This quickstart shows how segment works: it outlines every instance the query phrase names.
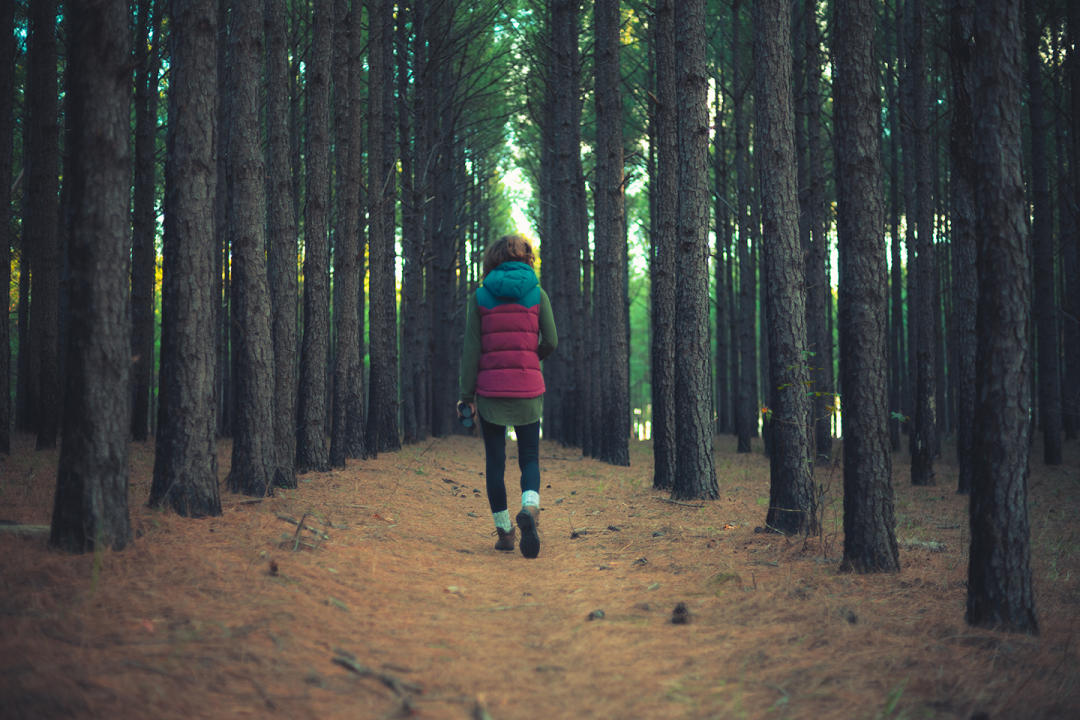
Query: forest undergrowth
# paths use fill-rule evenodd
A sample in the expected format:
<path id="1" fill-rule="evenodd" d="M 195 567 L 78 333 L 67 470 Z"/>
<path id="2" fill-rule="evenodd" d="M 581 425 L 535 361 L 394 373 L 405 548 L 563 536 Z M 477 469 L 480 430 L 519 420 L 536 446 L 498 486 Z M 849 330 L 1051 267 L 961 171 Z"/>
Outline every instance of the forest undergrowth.
<path id="1" fill-rule="evenodd" d="M 862 576 L 837 572 L 842 549 L 841 468 L 819 464 L 815 478 L 824 486 L 823 532 L 805 540 L 760 532 L 768 500 L 768 461 L 760 452 L 737 456 L 733 438 L 717 438 L 718 501 L 675 503 L 651 488 L 650 445 L 632 444 L 631 468 L 608 467 L 550 442 L 541 443 L 542 550 L 538 560 L 496 551 L 484 489 L 482 443 L 466 436 L 432 440 L 337 471 L 302 475 L 298 488 L 259 500 L 223 493 L 223 517 L 191 520 L 145 507 L 153 465 L 152 445 L 132 445 L 131 517 L 136 538 L 128 550 L 75 556 L 49 551 L 41 530 L 12 531 L 11 525 L 48 525 L 56 474 L 56 452 L 34 452 L 32 437 L 19 436 L 10 455 L 0 461 L 0 607 L 0 718 L 200 718 L 204 717 L 521 719 L 528 718 L 1072 718 L 1080 704 L 1080 443 L 1066 443 L 1065 465 L 1045 468 L 1034 451 L 1030 490 L 1033 574 L 1041 635 L 1034 637 L 972 629 L 963 622 L 967 565 L 967 498 L 957 495 L 951 446 L 937 462 L 937 486 L 911 487 L 905 454 L 894 454 L 893 478 L 902 570 L 896 575 Z M 219 475 L 226 477 L 230 453 L 226 442 L 219 447 Z M 511 442 L 507 468 L 517 468 Z"/>

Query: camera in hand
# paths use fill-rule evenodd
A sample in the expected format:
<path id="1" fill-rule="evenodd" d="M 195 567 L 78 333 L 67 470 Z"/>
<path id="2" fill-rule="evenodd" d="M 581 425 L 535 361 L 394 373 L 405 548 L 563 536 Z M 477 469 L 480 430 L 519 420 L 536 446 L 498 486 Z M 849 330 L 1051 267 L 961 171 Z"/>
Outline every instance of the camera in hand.
<path id="1" fill-rule="evenodd" d="M 458 404 L 459 419 L 463 427 L 470 430 L 475 424 L 473 408 L 468 404 L 460 401 Z"/>

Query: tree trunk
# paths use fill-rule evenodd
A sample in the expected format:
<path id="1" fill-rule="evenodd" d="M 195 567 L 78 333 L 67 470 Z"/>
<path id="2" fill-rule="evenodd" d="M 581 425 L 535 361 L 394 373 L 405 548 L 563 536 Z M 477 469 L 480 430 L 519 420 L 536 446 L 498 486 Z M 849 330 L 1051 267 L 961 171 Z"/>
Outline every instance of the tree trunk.
<path id="1" fill-rule="evenodd" d="M 151 402 L 153 385 L 155 313 L 154 308 L 156 277 L 156 167 L 158 89 L 160 28 L 164 5 L 150 0 L 140 0 L 137 27 L 140 39 L 136 45 L 134 186 L 133 190 L 131 275 L 132 341 L 131 355 L 133 396 L 131 434 L 134 441 L 145 442 L 150 434 Z"/>
<path id="2" fill-rule="evenodd" d="M 731 410 L 731 341 L 732 309 L 729 302 L 732 235 L 730 205 L 730 200 L 727 190 L 727 177 L 729 169 L 725 156 L 727 149 L 725 121 L 718 92 L 714 120 L 716 131 L 714 138 L 714 213 L 716 232 L 714 275 L 716 314 L 715 326 L 716 400 L 716 434 L 727 433 L 734 429 Z"/>
<path id="3" fill-rule="evenodd" d="M 893 452 L 901 450 L 901 427 L 903 419 L 906 353 L 904 340 L 905 336 L 901 239 L 899 224 L 900 208 L 900 142 L 898 138 L 900 127 L 898 116 L 901 110 L 899 97 L 898 80 L 900 61 L 896 60 L 894 78 L 888 83 L 889 93 L 889 113 L 890 206 L 889 213 L 890 240 L 890 371 L 889 409 L 890 413 L 890 445 Z"/>
<path id="4" fill-rule="evenodd" d="M 14 0 L 1 0 L 0 5 L 0 108 L 0 168 L 0 300 L 3 304 L 4 312 L 0 320 L 0 454 L 8 454 L 10 450 L 10 438 L 13 416 L 10 379 L 11 375 L 10 309 L 11 251 L 15 239 L 11 222 L 11 185 L 13 166 L 14 103 L 16 47 L 14 39 Z"/>
<path id="5" fill-rule="evenodd" d="M 830 458 L 832 454 L 832 426 L 835 395 L 832 325 L 830 321 L 832 306 L 831 286 L 827 266 L 829 254 L 829 235 L 828 228 L 830 211 L 825 170 L 825 152 L 821 138 L 823 131 L 822 60 L 819 48 L 821 41 L 816 11 L 816 0 L 808 0 L 810 11 L 806 22 L 808 47 L 805 69 L 807 76 L 807 135 L 809 158 L 809 187 L 811 252 L 807 258 L 807 341 L 810 357 L 813 399 L 812 412 L 814 419 L 813 439 L 817 458 Z"/>
<path id="6" fill-rule="evenodd" d="M 328 232 L 329 210 L 329 96 L 332 44 L 333 0 L 317 0 L 314 6 L 312 60 L 308 67 L 307 87 L 308 139 L 307 163 L 308 177 L 305 208 L 304 317 L 298 405 L 297 471 L 326 471 L 330 468 L 326 434 L 326 414 L 327 360 L 329 344 L 329 245 Z"/>
<path id="7" fill-rule="evenodd" d="M 738 362 L 736 407 L 737 449 L 740 453 L 752 452 L 751 439 L 757 435 L 758 409 L 756 405 L 757 396 L 756 307 L 756 272 L 750 250 L 752 226 L 750 213 L 751 197 L 749 161 L 749 124 L 746 118 L 746 107 L 751 101 L 748 81 L 743 77 L 744 67 L 741 34 L 742 24 L 739 14 L 740 0 L 733 0 L 733 56 L 732 80 L 734 92 L 735 165 L 737 190 L 739 291 L 738 304 Z"/>
<path id="8" fill-rule="evenodd" d="M 68 342 L 63 442 L 60 453 L 49 545 L 78 553 L 103 547 L 121 550 L 132 540 L 128 511 L 128 442 L 130 427 L 130 340 L 128 285 L 130 152 L 129 147 L 131 88 L 129 84 L 130 53 L 129 16 L 126 0 L 104 0 L 92 5 L 79 3 L 69 8 L 73 35 L 68 104 L 73 122 L 71 178 L 72 234 L 69 247 L 72 259 L 71 320 Z"/>
<path id="9" fill-rule="evenodd" d="M 368 132 L 370 252 L 370 370 L 366 435 L 369 450 L 377 453 L 399 449 L 397 386 L 398 366 L 396 288 L 394 237 L 395 179 L 392 146 L 386 139 L 393 134 L 392 80 L 392 6 L 385 0 L 369 0 L 369 123 Z"/>
<path id="10" fill-rule="evenodd" d="M 1029 411 L 1031 403 L 1030 313 L 1031 269 L 1024 214 L 1021 139 L 1021 30 L 1019 0 L 999 0 L 982 4 L 975 16 L 974 98 L 975 144 L 979 296 L 977 336 L 975 469 L 970 504 L 970 546 L 966 621 L 971 625 L 1038 634 L 1031 577 L 1027 491 L 1031 430 Z"/>
<path id="11" fill-rule="evenodd" d="M 214 308 L 216 361 L 215 372 L 215 395 L 217 403 L 217 433 L 223 437 L 232 437 L 232 419 L 235 403 L 233 376 L 233 349 L 230 335 L 231 327 L 231 267 L 227 223 L 227 200 L 230 194 L 228 183 L 227 162 L 232 125 L 230 118 L 232 99 L 228 91 L 229 46 L 228 37 L 228 0 L 217 0 L 218 27 L 216 76 L 217 80 L 217 152 L 215 158 L 217 178 L 217 194 L 214 202 L 215 262 Z"/>
<path id="12" fill-rule="evenodd" d="M 414 137 L 412 119 L 413 103 L 421 97 L 419 92 L 410 90 L 410 56 L 414 74 L 421 70 L 419 37 L 421 31 L 417 26 L 422 20 L 414 2 L 405 4 L 399 12 L 397 27 L 397 113 L 401 184 L 402 245 L 403 255 L 401 313 L 401 382 L 403 443 L 414 444 L 427 436 L 428 429 L 423 423 L 428 387 L 423 339 L 423 252 L 422 199 L 417 192 L 417 168 L 421 166 L 419 148 L 423 145 L 418 134 Z M 411 20 L 414 40 L 411 46 L 407 32 Z M 413 84 L 418 86 L 421 82 L 417 77 Z"/>
<path id="13" fill-rule="evenodd" d="M 954 0 L 950 9 L 950 57 L 953 77 L 951 150 L 953 168 L 951 182 L 952 197 L 951 242 L 953 256 L 954 328 L 953 336 L 957 349 L 957 366 L 954 371 L 957 401 L 957 426 L 958 493 L 970 493 L 975 459 L 973 455 L 975 415 L 976 318 L 978 294 L 978 279 L 976 269 L 976 228 L 974 148 L 972 93 L 973 28 L 975 8 L 974 0 Z"/>
<path id="14" fill-rule="evenodd" d="M 165 178 L 160 394 L 154 473 L 148 504 L 155 507 L 168 506 L 183 516 L 221 515 L 215 448 L 214 364 L 213 259 L 216 252 L 213 212 L 216 184 L 214 164 L 217 93 L 204 80 L 214 75 L 216 63 L 217 17 L 214 0 L 175 0 L 171 6 L 169 118 Z"/>
<path id="15" fill-rule="evenodd" d="M 915 274 L 915 288 L 910 297 L 914 304 L 913 318 L 916 337 L 915 358 L 915 405 L 911 469 L 912 483 L 916 485 L 935 485 L 933 465 L 937 444 L 937 424 L 935 358 L 935 325 L 937 314 L 933 302 L 937 281 L 933 251 L 931 190 L 930 141 L 928 111 L 924 0 L 910 0 L 908 67 L 910 92 L 908 112 L 912 119 L 912 145 L 915 155 L 913 167 L 914 204 L 907 207 L 909 223 L 914 216 L 916 228 L 915 262 L 909 264 L 909 271 Z"/>
<path id="16" fill-rule="evenodd" d="M 333 386 L 330 462 L 337 467 L 344 467 L 348 457 L 361 458 L 366 455 L 362 411 L 363 368 L 359 354 L 359 305 L 360 279 L 358 270 L 359 244 L 359 194 L 355 191 L 361 185 L 361 118 L 361 57 L 355 50 L 359 48 L 361 5 L 356 5 L 349 12 L 345 0 L 337 0 L 336 7 L 334 82 L 337 177 L 337 227 L 335 231 L 334 318 L 337 334 Z"/>
<path id="17" fill-rule="evenodd" d="M 772 444 L 770 451 L 770 504 L 766 521 L 768 528 L 788 534 L 816 532 L 818 521 L 812 475 L 813 452 L 806 422 L 809 410 L 806 341 L 806 302 L 802 254 L 799 241 L 794 134 L 794 117 L 790 86 L 790 3 L 785 0 L 759 0 L 754 5 L 755 127 L 755 149 L 760 162 L 763 228 L 762 245 L 769 351 L 770 425 Z"/>
<path id="18" fill-rule="evenodd" d="M 844 554 L 841 569 L 859 572 L 898 572 L 899 568 L 891 477 L 891 454 L 888 441 L 887 376 L 887 284 L 884 231 L 885 222 L 880 151 L 880 102 L 877 66 L 873 48 L 875 12 L 872 0 L 837 0 L 833 30 L 835 71 L 834 75 L 840 271 L 839 315 L 841 383 L 844 394 L 843 462 L 844 488 Z"/>
<path id="19" fill-rule="evenodd" d="M 1063 425 L 1068 439 L 1075 439 L 1080 432 L 1080 3 L 1068 3 L 1068 34 L 1070 50 L 1066 64 L 1070 94 L 1070 112 L 1063 118 L 1071 143 L 1061 145 L 1062 150 L 1068 147 L 1070 172 L 1066 189 L 1069 202 L 1062 202 L 1063 217 L 1067 217 L 1067 231 L 1062 231 L 1062 249 L 1063 305 L 1066 310 L 1064 324 L 1064 355 L 1066 363 L 1063 404 Z"/>
<path id="20" fill-rule="evenodd" d="M 629 466 L 629 354 L 627 330 L 629 321 L 626 301 L 627 256 L 624 202 L 623 124 L 620 61 L 620 0 L 598 0 L 594 9 L 596 40 L 596 59 L 595 87 L 597 127 L 595 266 L 596 301 L 593 314 L 598 320 L 599 356 L 597 398 L 602 407 L 601 421 L 598 429 L 600 436 L 599 459 L 614 465 Z"/>
<path id="21" fill-rule="evenodd" d="M 548 379 L 545 407 L 545 433 L 565 445 L 578 445 L 580 441 L 581 417 L 583 409 L 579 407 L 579 366 L 576 361 L 582 354 L 582 344 L 581 249 L 584 244 L 579 201 L 584 202 L 584 183 L 580 164 L 581 132 L 579 33 L 579 3 L 563 0 L 550 2 L 551 22 L 551 46 L 550 66 L 552 139 L 554 143 L 552 162 L 552 197 L 554 204 L 549 235 L 541 238 L 543 257 L 543 277 L 559 327 L 560 350 L 545 361 L 545 375 Z"/>
<path id="22" fill-rule="evenodd" d="M 651 362 L 654 471 L 653 488 L 672 489 L 676 471 L 675 367 L 675 256 L 678 185 L 677 169 L 678 139 L 676 122 L 677 102 L 675 91 L 675 24 L 673 0 L 660 0 L 654 20 L 655 29 L 653 34 L 656 60 L 656 103 L 654 111 L 655 136 L 652 143 L 657 147 L 655 187 L 652 191 L 656 210 L 655 230 L 652 240 L 652 262 L 650 270 L 652 310 L 652 337 Z"/>
<path id="23" fill-rule="evenodd" d="M 267 0 L 265 7 L 266 40 L 267 136 L 268 271 L 274 363 L 274 441 L 282 468 L 294 468 L 296 461 L 296 443 L 298 278 L 297 265 L 298 248 L 296 215 L 291 178 L 291 158 L 289 134 L 289 74 L 285 0 Z M 285 478 L 295 478 L 291 472 L 286 472 Z"/>
<path id="24" fill-rule="evenodd" d="M 678 142 L 678 210 L 675 253 L 675 271 L 679 279 L 675 292 L 675 429 L 676 469 L 672 491 L 674 498 L 716 498 L 718 494 L 712 439 L 709 340 L 708 241 L 710 194 L 708 180 L 708 72 L 706 64 L 706 17 L 704 0 L 682 0 L 675 8 L 676 107 Z"/>
<path id="25" fill-rule="evenodd" d="M 291 462 L 279 457 L 279 449 L 274 442 L 274 374 L 266 252 L 266 168 L 262 150 L 260 114 L 260 71 L 264 59 L 263 15 L 255 3 L 237 3 L 231 14 L 229 92 L 232 99 L 230 146 L 227 168 L 231 193 L 227 203 L 227 219 L 232 250 L 233 305 L 232 332 L 236 358 L 236 411 L 233 423 L 232 462 L 227 484 L 231 491 L 259 497 L 271 494 L 274 485 L 295 487 Z"/>
<path id="26" fill-rule="evenodd" d="M 1045 94 L 1043 86 L 1039 44 L 1042 28 L 1036 17 L 1034 0 L 1024 3 L 1025 25 L 1025 49 L 1029 95 L 1028 108 L 1030 115 L 1031 151 L 1030 184 L 1032 188 L 1032 239 L 1034 250 L 1034 306 L 1037 342 L 1039 423 L 1043 434 L 1044 464 L 1057 465 L 1062 464 L 1062 411 L 1055 270 L 1055 240 L 1053 236 L 1053 210 L 1050 193 L 1049 164 L 1047 142 L 1048 124 L 1045 119 Z"/>
<path id="27" fill-rule="evenodd" d="M 31 269 L 30 342 L 32 350 L 31 373 L 27 380 L 32 386 L 31 397 L 37 400 L 32 410 L 33 428 L 37 435 L 36 448 L 41 449 L 56 447 L 60 416 L 59 331 L 60 212 L 58 191 L 59 141 L 57 71 L 56 0 L 43 0 L 31 4 L 29 15 L 30 30 L 28 40 L 25 141 L 26 191 L 26 217 L 24 223 L 24 245 L 32 254 Z"/>

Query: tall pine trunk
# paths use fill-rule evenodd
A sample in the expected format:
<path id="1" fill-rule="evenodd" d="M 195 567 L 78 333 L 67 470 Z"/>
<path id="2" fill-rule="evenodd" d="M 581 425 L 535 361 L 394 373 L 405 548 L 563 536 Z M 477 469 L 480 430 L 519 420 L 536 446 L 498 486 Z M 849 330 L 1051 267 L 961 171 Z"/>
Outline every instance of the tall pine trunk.
<path id="1" fill-rule="evenodd" d="M 757 396 L 756 307 L 756 269 L 752 260 L 751 247 L 752 226 L 750 208 L 752 203 L 750 170 L 749 127 L 746 110 L 752 97 L 748 90 L 749 84 L 744 76 L 745 66 L 740 38 L 742 25 L 739 15 L 740 1 L 733 0 L 733 57 L 732 80 L 734 91 L 735 169 L 737 190 L 738 274 L 739 280 L 738 303 L 738 361 L 736 408 L 737 451 L 741 453 L 752 452 L 751 439 L 757 435 L 758 409 L 756 405 Z"/>
<path id="2" fill-rule="evenodd" d="M 55 447 L 59 427 L 60 405 L 59 344 L 60 209 L 58 188 L 59 148 L 56 0 L 41 0 L 30 5 L 26 96 L 27 114 L 25 127 L 26 215 L 24 222 L 24 246 L 31 255 L 30 317 L 29 321 L 32 358 L 25 381 L 29 384 L 33 429 L 37 434 L 36 447 L 42 449 Z"/>
<path id="3" fill-rule="evenodd" d="M 708 235 L 710 196 L 708 178 L 708 72 L 706 62 L 705 0 L 683 0 L 675 4 L 676 97 L 678 141 L 678 211 L 675 256 L 675 268 L 678 278 L 675 294 L 675 426 L 676 472 L 671 494 L 677 498 L 716 498 L 718 494 L 713 447 L 710 358 L 709 349 Z"/>
<path id="4" fill-rule="evenodd" d="M 266 168 L 263 154 L 260 117 L 261 91 L 261 70 L 264 58 L 263 15 L 258 5 L 251 3 L 237 3 L 231 14 L 229 88 L 232 104 L 230 141 L 227 171 L 231 193 L 227 201 L 227 221 L 232 252 L 232 336 L 236 360 L 235 369 L 236 406 L 233 421 L 232 463 L 226 483 L 231 491 L 259 497 L 271 494 L 273 485 L 295 486 L 291 461 L 280 458 L 274 435 L 274 373 L 266 251 Z"/>
<path id="5" fill-rule="evenodd" d="M 283 468 L 295 467 L 296 459 L 297 346 L 298 294 L 298 249 L 297 226 L 292 184 L 289 130 L 289 73 L 285 0 L 266 0 L 265 9 L 266 39 L 267 137 L 268 275 L 270 291 L 271 327 L 274 352 L 274 439 Z"/>
<path id="6" fill-rule="evenodd" d="M 951 189 L 952 193 L 951 240 L 953 267 L 954 309 L 954 340 L 957 347 L 955 377 L 957 404 L 957 429 L 958 493 L 970 493 L 974 468 L 975 376 L 976 354 L 976 318 L 978 294 L 978 280 L 976 268 L 976 228 L 974 148 L 972 93 L 973 28 L 975 7 L 974 0 L 953 0 L 950 10 L 950 57 L 952 72 L 952 123 L 950 141 L 952 165 Z"/>
<path id="7" fill-rule="evenodd" d="M 875 12 L 872 0 L 837 0 L 833 29 L 835 73 L 834 77 L 835 99 L 839 254 L 840 258 L 839 317 L 841 383 L 844 395 L 844 555 L 841 568 L 857 572 L 895 572 L 899 570 L 891 476 L 891 454 L 888 440 L 887 381 L 887 284 L 884 229 L 878 73 L 873 45 Z"/>
<path id="8" fill-rule="evenodd" d="M 392 6 L 387 0 L 369 0 L 369 120 L 368 133 L 370 253 L 370 372 L 366 434 L 366 445 L 372 453 L 399 449 L 397 385 L 398 362 L 396 288 L 394 233 L 396 175 L 393 163 L 393 143 L 386 140 L 393 137 Z"/>
<path id="9" fill-rule="evenodd" d="M 298 401 L 297 468 L 300 472 L 311 470 L 324 471 L 330 468 L 326 432 L 327 359 L 329 348 L 329 191 L 330 175 L 329 102 L 332 42 L 333 0 L 316 0 L 314 6 L 312 60 L 307 67 L 307 162 L 308 178 L 305 205 L 304 233 L 305 243 L 304 272 L 304 317 Z"/>
<path id="10" fill-rule="evenodd" d="M 213 211 L 217 177 L 214 165 L 217 93 L 205 80 L 214 76 L 216 64 L 217 18 L 214 0 L 175 0 L 171 5 L 169 118 L 165 177 L 160 392 L 154 473 L 148 504 L 155 507 L 167 506 L 183 516 L 221 515 L 215 447 L 216 414 L 214 401 L 215 325 L 213 286 L 215 244 Z"/>
<path id="11" fill-rule="evenodd" d="M 909 299 L 914 303 L 913 322 L 915 332 L 915 404 L 911 468 L 912 483 L 916 485 L 931 485 L 935 483 L 933 462 L 938 442 L 937 434 L 935 325 L 938 317 L 934 302 L 937 284 L 933 242 L 930 149 L 928 83 L 926 62 L 925 13 L 924 0 L 910 0 L 908 67 L 910 90 L 908 112 L 912 118 L 911 138 L 914 155 L 913 168 L 914 204 L 906 207 L 908 223 L 915 221 L 915 261 L 909 264 L 909 272 L 915 275 L 915 289 Z"/>
<path id="12" fill-rule="evenodd" d="M 72 120 L 72 175 L 68 178 L 72 216 L 69 250 L 72 258 L 70 331 L 68 335 L 64 427 L 49 545 L 75 553 L 103 548 L 122 549 L 132 540 L 128 509 L 128 443 L 130 428 L 130 336 L 128 290 L 130 155 L 129 145 L 131 88 L 127 71 L 131 63 L 126 0 L 103 0 L 94 4 L 78 3 L 69 8 L 72 33 L 68 110 Z"/>
<path id="13" fill-rule="evenodd" d="M 1033 634 L 1038 632 L 1032 584 L 1027 493 L 1031 433 L 1030 326 L 1031 263 L 1026 232 L 1021 142 L 1021 28 L 1019 0 L 998 0 L 981 4 L 975 16 L 975 42 L 973 114 L 978 142 L 975 146 L 979 295 L 977 335 L 975 468 L 970 503 L 970 545 L 966 621 L 972 625 Z"/>
<path id="14" fill-rule="evenodd" d="M 651 194 L 654 199 L 656 220 L 652 241 L 652 261 L 650 271 L 652 311 L 652 339 L 651 358 L 653 418 L 654 488 L 669 489 L 673 487 L 676 470 L 675 371 L 675 269 L 676 215 L 678 184 L 677 171 L 678 139 L 676 123 L 677 100 L 675 94 L 675 24 L 673 0 L 661 0 L 654 18 L 655 28 L 653 33 L 656 61 L 656 105 L 654 111 L 654 138 L 652 144 L 656 146 L 656 175 L 650 179 Z"/>
<path id="15" fill-rule="evenodd" d="M 14 0 L 1 0 L 0 5 L 0 109 L 0 158 L 0 300 L 3 304 L 4 311 L 0 319 L 0 455 L 9 453 L 13 410 L 11 399 L 11 364 L 10 319 L 8 311 L 10 304 L 10 252 L 15 240 L 11 222 L 11 185 L 13 162 L 14 103 L 16 47 L 14 40 Z"/>
<path id="16" fill-rule="evenodd" d="M 334 31 L 334 119 L 336 174 L 336 215 L 334 261 L 334 319 L 336 339 L 334 356 L 330 461 L 334 467 L 345 467 L 347 457 L 362 457 L 366 455 L 362 419 L 350 421 L 350 408 L 355 414 L 363 381 L 359 350 L 359 303 L 360 280 L 358 271 L 359 245 L 359 188 L 361 176 L 359 133 L 353 130 L 360 124 L 360 58 L 352 52 L 358 41 L 353 38 L 360 33 L 361 8 L 359 4 L 349 10 L 346 0 L 335 0 L 336 21 Z"/>
<path id="17" fill-rule="evenodd" d="M 1055 240 L 1053 236 L 1053 209 L 1051 200 L 1047 140 L 1048 124 L 1045 118 L 1045 92 L 1043 86 L 1039 44 L 1042 29 L 1037 19 L 1034 0 L 1024 3 L 1025 25 L 1025 49 L 1029 97 L 1027 105 L 1030 117 L 1031 151 L 1030 183 L 1033 189 L 1032 206 L 1033 219 L 1031 229 L 1034 252 L 1034 310 L 1035 316 L 1039 422 L 1043 435 L 1043 458 L 1046 465 L 1062 464 L 1062 411 L 1055 270 Z"/>
<path id="18" fill-rule="evenodd" d="M 132 221 L 131 288 L 132 330 L 132 409 L 131 436 L 136 441 L 143 442 L 150 436 L 151 400 L 153 383 L 155 314 L 154 309 L 156 274 L 156 220 L 158 88 L 160 32 L 164 3 L 143 0 L 139 4 L 137 28 L 142 39 L 135 47 L 135 147 Z"/>
<path id="19" fill-rule="evenodd" d="M 599 361 L 595 377 L 601 379 L 595 398 L 601 407 L 599 459 L 615 465 L 629 465 L 629 386 L 628 309 L 626 303 L 627 256 L 624 201 L 623 124 L 620 61 L 620 0 L 598 0 L 594 9 L 596 32 L 596 92 L 597 140 L 595 262 L 596 305 L 593 314 L 598 323 Z"/>
<path id="20" fill-rule="evenodd" d="M 1067 145 L 1068 151 L 1070 173 L 1066 189 L 1069 202 L 1062 202 L 1063 218 L 1067 218 L 1067 230 L 1062 231 L 1062 249 L 1063 305 L 1065 309 L 1064 334 L 1065 380 L 1063 388 L 1063 424 L 1067 438 L 1074 439 L 1080 432 L 1080 3 L 1070 3 L 1068 7 L 1068 37 L 1070 41 L 1070 50 L 1066 64 L 1070 94 L 1070 111 L 1064 120 L 1071 142 Z"/>
<path id="21" fill-rule="evenodd" d="M 755 146 L 760 168 L 762 204 L 762 257 L 763 261 L 769 355 L 768 386 L 770 410 L 770 504 L 766 520 L 768 528 L 787 534 L 815 532 L 818 522 L 812 475 L 812 450 L 806 422 L 809 410 L 806 341 L 806 291 L 798 227 L 794 117 L 790 87 L 791 65 L 789 58 L 791 20 L 788 0 L 759 0 L 754 4 Z"/>

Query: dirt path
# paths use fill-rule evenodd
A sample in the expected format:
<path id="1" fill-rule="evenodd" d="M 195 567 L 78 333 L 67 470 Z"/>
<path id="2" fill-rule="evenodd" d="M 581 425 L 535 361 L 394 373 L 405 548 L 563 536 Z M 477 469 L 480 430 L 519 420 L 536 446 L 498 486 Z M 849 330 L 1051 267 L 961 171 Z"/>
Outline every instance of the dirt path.
<path id="1" fill-rule="evenodd" d="M 718 452 L 720 500 L 679 506 L 652 490 L 649 446 L 634 447 L 631 468 L 610 468 L 548 443 L 541 445 L 542 551 L 537 560 L 495 551 L 479 440 L 458 437 L 424 443 L 337 471 L 303 476 L 299 488 L 256 503 L 226 493 L 224 517 L 192 521 L 144 508 L 153 458 L 149 447 L 132 446 L 132 518 L 138 540 L 125 552 L 75 558 L 45 551 L 43 537 L 0 533 L 0 717 L 62 717 L 517 718 L 957 717 L 1066 717 L 1080 700 L 1076 631 L 1080 628 L 1080 540 L 1075 522 L 1080 506 L 1080 446 L 1071 442 L 1064 468 L 1036 468 L 1032 478 L 1033 551 L 1042 635 L 1032 638 L 972 630 L 963 623 L 966 567 L 966 500 L 953 494 L 954 473 L 943 463 L 938 488 L 912 489 L 898 455 L 894 471 L 903 569 L 899 576 L 863 577 L 836 573 L 842 547 L 839 468 L 817 469 L 831 500 L 822 537 L 792 540 L 753 531 L 763 521 L 768 492 L 768 461 L 759 454 L 738 457 L 723 437 Z M 11 458 L 0 461 L 0 519 L 29 524 L 48 523 L 56 455 L 35 453 L 23 437 Z M 687 607 L 689 623 L 671 622 L 677 604 Z M 225 476 L 229 448 L 221 446 L 221 477 Z"/>

